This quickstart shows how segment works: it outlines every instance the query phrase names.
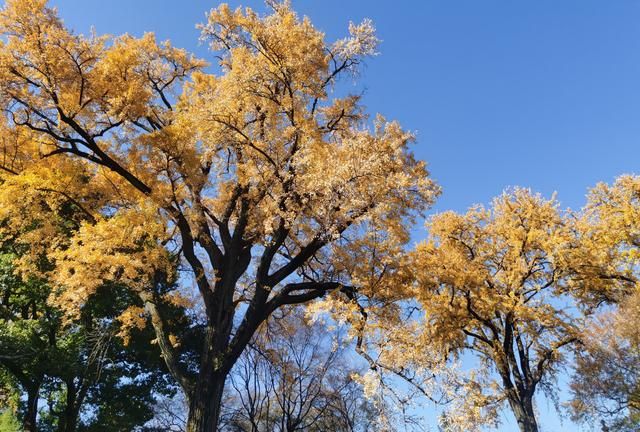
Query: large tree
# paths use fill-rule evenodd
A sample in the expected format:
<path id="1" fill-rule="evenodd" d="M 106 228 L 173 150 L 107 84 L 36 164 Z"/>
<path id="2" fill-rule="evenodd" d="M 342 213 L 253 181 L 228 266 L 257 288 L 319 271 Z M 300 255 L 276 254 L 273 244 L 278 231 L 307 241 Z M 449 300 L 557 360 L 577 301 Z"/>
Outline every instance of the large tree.
<path id="1" fill-rule="evenodd" d="M 375 53 L 377 41 L 370 21 L 350 26 L 350 36 L 329 45 L 307 19 L 299 19 L 287 3 L 269 2 L 272 13 L 263 17 L 250 9 L 233 11 L 225 5 L 211 11 L 201 31 L 219 62 L 218 73 L 203 73 L 205 63 L 166 43 L 157 43 L 151 33 L 140 37 L 79 36 L 70 32 L 44 0 L 8 0 L 0 16 L 0 100 L 5 111 L 0 167 L 5 225 L 19 234 L 23 228 L 21 215 L 32 213 L 29 203 L 34 194 L 46 194 L 50 208 L 70 200 L 85 214 L 61 242 L 43 211 L 38 229 L 30 230 L 27 242 L 33 252 L 23 263 L 24 272 L 40 254 L 53 263 L 50 275 L 59 289 L 50 300 L 76 317 L 88 298 L 107 282 L 125 284 L 141 299 L 153 325 L 164 360 L 189 400 L 188 431 L 215 431 L 225 379 L 258 328 L 277 308 L 310 301 L 337 290 L 352 298 L 367 278 L 353 278 L 341 259 L 357 250 L 363 263 L 389 255 L 408 239 L 407 219 L 430 204 L 437 192 L 422 163 L 415 160 L 407 148 L 413 137 L 396 123 L 377 116 L 372 127 L 356 95 L 332 96 L 335 82 L 342 76 L 355 74 L 364 57 Z M 205 327 L 199 342 L 199 358 L 181 356 L 175 348 L 181 343 L 167 329 L 154 284 L 166 275 L 177 258 L 187 271 L 178 279 L 197 286 L 196 308 Z"/>

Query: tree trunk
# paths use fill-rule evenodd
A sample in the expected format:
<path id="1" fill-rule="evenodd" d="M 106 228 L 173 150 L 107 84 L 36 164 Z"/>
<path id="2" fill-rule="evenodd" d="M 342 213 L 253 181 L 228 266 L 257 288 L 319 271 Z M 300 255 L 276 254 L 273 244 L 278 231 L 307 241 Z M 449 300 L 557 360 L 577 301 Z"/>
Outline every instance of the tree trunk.
<path id="1" fill-rule="evenodd" d="M 23 428 L 25 432 L 37 432 L 37 413 L 38 407 L 39 389 L 39 385 L 29 388 L 27 391 L 28 396 L 24 419 L 23 420 Z"/>
<path id="2" fill-rule="evenodd" d="M 220 418 L 222 399 L 226 379 L 229 369 L 223 369 L 222 365 L 226 344 L 222 343 L 219 328 L 209 325 L 207 329 L 200 363 L 199 373 L 194 388 L 189 396 L 189 411 L 187 425 L 187 432 L 217 432 Z"/>
<path id="3" fill-rule="evenodd" d="M 220 418 L 222 399 L 226 378 L 226 374 L 202 374 L 201 372 L 196 387 L 190 399 L 188 420 L 187 425 L 187 432 L 216 432 Z"/>
<path id="4" fill-rule="evenodd" d="M 65 408 L 61 414 L 58 428 L 59 432 L 75 432 L 76 430 L 79 404 L 77 400 L 77 392 L 73 381 L 66 383 L 67 389 Z"/>
<path id="5" fill-rule="evenodd" d="M 67 406 L 62 414 L 63 419 L 60 423 L 59 430 L 61 432 L 75 432 L 77 427 L 78 410 L 74 406 L 70 406 L 72 407 Z"/>
<path id="6" fill-rule="evenodd" d="M 517 421 L 520 431 L 521 432 L 538 432 L 538 428 L 533 407 L 533 402 L 531 396 L 523 399 L 509 398 L 509 403 Z"/>

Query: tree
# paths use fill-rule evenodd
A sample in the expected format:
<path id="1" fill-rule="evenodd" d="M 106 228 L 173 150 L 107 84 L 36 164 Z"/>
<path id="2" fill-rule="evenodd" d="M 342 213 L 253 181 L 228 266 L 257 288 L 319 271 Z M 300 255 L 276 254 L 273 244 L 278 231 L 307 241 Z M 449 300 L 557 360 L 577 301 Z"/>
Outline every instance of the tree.
<path id="1" fill-rule="evenodd" d="M 61 311 L 45 303 L 51 289 L 43 281 L 35 279 L 24 281 L 13 272 L 14 254 L 0 253 L 0 373 L 7 374 L 10 391 L 23 396 L 22 430 L 29 431 L 39 430 L 65 432 L 100 430 L 110 425 L 113 430 L 130 430 L 137 425 L 143 425 L 153 414 L 147 406 L 152 404 L 155 395 L 168 394 L 175 390 L 166 379 L 166 372 L 157 356 L 155 347 L 150 345 L 151 334 L 138 331 L 129 336 L 129 346 L 125 347 L 116 334 L 121 329 L 116 318 L 131 303 L 126 290 L 112 288 L 106 296 L 105 290 L 88 301 L 79 320 L 63 324 Z"/>
<path id="2" fill-rule="evenodd" d="M 580 247 L 573 251 L 571 259 L 576 270 L 581 276 L 580 289 L 575 292 L 585 306 L 594 309 L 602 305 L 620 304 L 637 291 L 638 274 L 636 266 L 640 261 L 640 177 L 625 175 L 618 177 L 612 186 L 601 182 L 589 191 L 587 202 L 578 221 L 578 229 L 580 240 Z"/>
<path id="3" fill-rule="evenodd" d="M 637 294 L 627 302 L 621 309 L 604 313 L 592 320 L 581 338 L 583 342 L 580 350 L 576 350 L 576 363 L 570 386 L 572 397 L 569 406 L 573 420 L 593 424 L 594 419 L 600 419 L 604 426 L 616 431 L 636 431 L 640 425 L 640 331 L 637 320 L 640 302 Z"/>
<path id="4" fill-rule="evenodd" d="M 155 331 L 164 361 L 189 400 L 188 431 L 215 431 L 226 377 L 260 325 L 275 311 L 284 306 L 308 302 L 335 290 L 355 298 L 357 285 L 339 258 L 355 250 L 383 257 L 407 241 L 407 220 L 430 205 L 438 190 L 428 176 L 424 163 L 415 160 L 407 148 L 413 137 L 394 122 L 377 117 L 372 131 L 357 96 L 336 97 L 330 94 L 340 76 L 356 72 L 364 57 L 374 54 L 377 42 L 371 22 L 350 26 L 351 36 L 328 45 L 307 18 L 299 19 L 287 3 L 269 2 L 273 13 L 262 17 L 249 9 L 232 11 L 225 4 L 211 11 L 201 30 L 220 62 L 219 75 L 202 72 L 205 63 L 166 43 L 158 44 L 150 33 L 140 38 L 73 35 L 43 0 L 8 0 L 0 16 L 0 30 L 6 39 L 0 49 L 0 96 L 6 116 L 1 168 L 5 225 L 20 233 L 20 215 L 34 212 L 27 203 L 36 194 L 54 208 L 62 201 L 71 202 L 84 213 L 68 241 L 57 241 L 58 232 L 49 225 L 45 212 L 40 215 L 42 226 L 23 239 L 36 256 L 44 253 L 54 265 L 50 275 L 59 289 L 50 301 L 76 316 L 87 299 L 108 281 L 127 286 L 141 299 Z M 157 294 L 151 288 L 160 275 L 167 274 L 176 260 L 184 263 L 197 287 L 204 325 L 198 358 L 180 356 L 173 347 L 180 343 L 167 330 Z"/>
<path id="5" fill-rule="evenodd" d="M 333 431 L 351 432 L 373 430 L 378 415 L 376 407 L 365 399 L 360 385 L 351 377 L 359 370 L 348 364 L 354 360 L 348 358 L 347 346 L 338 333 L 327 333 L 320 324 L 306 325 L 300 312 L 294 309 L 266 323 L 240 358 L 230 376 L 230 383 L 225 394 L 226 403 L 224 416 L 227 427 L 223 429 L 251 432 L 274 431 L 288 432 L 303 431 Z"/>
<path id="6" fill-rule="evenodd" d="M 620 177 L 611 185 L 601 183 L 591 190 L 581 220 L 581 240 L 587 247 L 581 249 L 593 251 L 590 257 L 582 260 L 582 272 L 594 276 L 597 281 L 582 297 L 588 307 L 598 312 L 586 325 L 581 338 L 583 343 L 575 353 L 576 363 L 572 381 L 570 385 L 573 397 L 569 405 L 573 418 L 578 421 L 591 421 L 595 418 L 602 418 L 603 430 L 609 426 L 611 430 L 636 430 L 640 424 L 640 332 L 637 319 L 640 308 L 640 295 L 637 270 L 640 256 L 640 177 L 626 175 Z"/>
<path id="7" fill-rule="evenodd" d="M 8 410 L 3 410 L 5 411 L 0 412 L 0 432 L 20 432 L 20 425 L 16 418 L 14 417 L 12 412 Z"/>
<path id="8" fill-rule="evenodd" d="M 0 357 L 0 366 L 4 373 L 10 375 L 14 384 L 18 383 L 26 395 L 26 403 L 22 413 L 24 431 L 31 431 L 36 430 L 37 407 L 41 386 L 45 376 L 41 366 L 48 362 L 45 354 L 42 358 L 39 354 L 45 350 L 46 342 L 42 345 L 41 338 L 46 340 L 50 332 L 48 326 L 40 326 L 36 316 L 43 299 L 43 291 L 40 285 L 35 283 L 24 284 L 12 273 L 11 258 L 4 252 L 0 257 L 0 287 L 2 295 L 1 315 L 0 320 L 2 327 L 0 334 L 0 346 L 2 350 Z"/>
<path id="9" fill-rule="evenodd" d="M 219 427 L 221 431 L 253 432 L 272 431 L 340 431 L 349 432 L 378 430 L 378 420 L 386 406 L 379 406 L 365 398 L 360 384 L 353 377 L 359 369 L 354 364 L 349 341 L 341 328 L 326 330 L 324 324 L 314 323 L 307 324 L 300 307 L 280 311 L 261 327 L 230 373 L 223 399 L 223 406 Z M 186 429 L 186 408 L 181 397 L 159 401 L 154 419 L 146 425 L 146 430 L 161 431 L 182 431 Z"/>
<path id="10" fill-rule="evenodd" d="M 524 189 L 514 189 L 495 199 L 491 209 L 476 206 L 464 214 L 445 212 L 435 216 L 428 222 L 429 238 L 410 253 L 408 267 L 410 274 L 407 287 L 421 306 L 425 316 L 414 332 L 414 348 L 433 352 L 450 361 L 465 353 L 476 355 L 481 366 L 460 380 L 464 385 L 459 393 L 463 406 L 449 413 L 444 422 L 450 430 L 472 430 L 484 422 L 496 420 L 497 407 L 507 401 L 522 432 L 538 431 L 533 398 L 540 386 L 554 392 L 552 378 L 564 360 L 563 351 L 577 340 L 580 321 L 569 296 L 575 274 L 567 253 L 576 247 L 575 229 L 570 218 L 562 214 L 555 200 L 547 200 Z"/>

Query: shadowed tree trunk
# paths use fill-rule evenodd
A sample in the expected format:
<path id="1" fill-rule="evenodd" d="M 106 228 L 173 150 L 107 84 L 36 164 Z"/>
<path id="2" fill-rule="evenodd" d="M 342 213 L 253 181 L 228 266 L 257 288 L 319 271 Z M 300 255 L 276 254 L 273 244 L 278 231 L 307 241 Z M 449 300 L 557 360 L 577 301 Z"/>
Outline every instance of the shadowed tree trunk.
<path id="1" fill-rule="evenodd" d="M 27 389 L 27 401 L 23 423 L 23 427 L 25 432 L 37 432 L 37 418 L 38 402 L 40 385 L 39 383 L 33 386 L 32 386 Z"/>
<path id="2" fill-rule="evenodd" d="M 194 394 L 192 394 L 187 425 L 187 432 L 193 432 L 216 431 L 220 417 L 222 397 L 226 379 L 226 375 L 217 374 L 209 376 L 207 380 L 199 381 Z"/>
<path id="3" fill-rule="evenodd" d="M 79 391 L 72 378 L 65 380 L 66 390 L 66 397 L 64 409 L 60 414 L 60 419 L 58 429 L 59 432 L 76 432 L 80 407 L 82 403 L 87 390 L 83 388 Z"/>
<path id="4" fill-rule="evenodd" d="M 538 428 L 533 407 L 533 402 L 531 397 L 526 397 L 522 399 L 517 397 L 513 398 L 509 397 L 509 403 L 513 412 L 521 432 L 538 432 Z"/>
<path id="5" fill-rule="evenodd" d="M 220 416 L 222 399 L 227 373 L 223 364 L 224 352 L 216 348 L 216 339 L 217 333 L 215 328 L 208 326 L 205 341 L 206 345 L 203 349 L 198 377 L 194 387 L 189 397 L 189 414 L 187 422 L 187 432 L 193 432 L 216 431 Z"/>

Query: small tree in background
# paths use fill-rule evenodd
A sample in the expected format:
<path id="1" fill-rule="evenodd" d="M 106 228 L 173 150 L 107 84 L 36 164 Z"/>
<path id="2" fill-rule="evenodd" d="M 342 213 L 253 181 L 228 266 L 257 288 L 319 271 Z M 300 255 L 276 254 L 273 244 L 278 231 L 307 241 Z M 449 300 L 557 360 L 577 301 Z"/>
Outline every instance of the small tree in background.
<path id="1" fill-rule="evenodd" d="M 33 279 L 25 282 L 13 273 L 15 254 L 0 254 L 0 372 L 7 377 L 5 388 L 23 401 L 18 417 L 22 420 L 21 431 L 54 430 L 62 432 L 101 430 L 107 427 L 117 430 L 130 430 L 145 423 L 153 414 L 151 407 L 155 395 L 169 395 L 176 392 L 159 358 L 157 348 L 149 344 L 152 337 L 150 332 L 133 331 L 126 347 L 116 333 L 123 330 L 115 319 L 131 302 L 130 294 L 123 288 L 104 289 L 87 303 L 79 320 L 63 324 L 62 312 L 46 303 L 51 288 L 42 281 Z M 9 409 L 12 404 L 2 404 Z"/>
<path id="2" fill-rule="evenodd" d="M 338 332 L 328 333 L 324 327 L 317 324 L 307 325 L 300 312 L 294 309 L 269 321 L 242 355 L 231 374 L 225 398 L 225 430 L 252 431 L 332 431 L 341 432 L 374 431 L 379 413 L 376 407 L 364 397 L 361 386 L 351 377 L 359 370 L 350 364 L 357 363 L 355 359 L 349 357 L 348 346 Z"/>

